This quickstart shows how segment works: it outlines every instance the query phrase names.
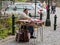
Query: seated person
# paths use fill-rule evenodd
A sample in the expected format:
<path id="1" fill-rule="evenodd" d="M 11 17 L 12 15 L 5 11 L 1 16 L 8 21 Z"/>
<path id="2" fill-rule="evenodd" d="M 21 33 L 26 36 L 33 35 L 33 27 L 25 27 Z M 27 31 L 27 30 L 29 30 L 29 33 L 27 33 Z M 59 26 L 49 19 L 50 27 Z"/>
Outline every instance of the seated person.
<path id="1" fill-rule="evenodd" d="M 32 18 L 28 16 L 28 9 L 26 9 L 28 8 L 24 9 L 22 13 L 19 13 L 18 19 L 25 19 L 25 18 L 29 20 L 33 19 Z M 28 29 L 30 33 L 30 38 L 37 38 L 33 36 L 34 29 L 33 26 L 28 26 Z"/>

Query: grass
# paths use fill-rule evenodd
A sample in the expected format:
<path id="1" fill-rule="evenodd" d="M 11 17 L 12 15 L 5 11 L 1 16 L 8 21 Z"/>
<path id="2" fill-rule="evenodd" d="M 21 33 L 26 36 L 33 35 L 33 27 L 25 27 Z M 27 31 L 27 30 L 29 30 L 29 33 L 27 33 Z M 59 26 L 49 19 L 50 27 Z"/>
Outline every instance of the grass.
<path id="1" fill-rule="evenodd" d="M 0 32 L 0 38 L 5 39 L 3 38 L 7 37 L 7 34 L 8 30 L 6 29 L 1 31 Z"/>

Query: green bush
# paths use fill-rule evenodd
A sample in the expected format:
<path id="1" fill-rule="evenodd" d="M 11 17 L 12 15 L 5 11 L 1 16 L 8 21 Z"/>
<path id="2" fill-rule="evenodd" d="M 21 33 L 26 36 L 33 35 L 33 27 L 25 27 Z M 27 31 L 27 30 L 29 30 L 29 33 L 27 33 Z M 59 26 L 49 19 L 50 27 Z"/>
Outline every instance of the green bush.
<path id="1" fill-rule="evenodd" d="M 0 31 L 0 38 L 4 38 L 9 35 L 7 34 L 10 33 L 11 33 L 12 27 L 11 29 L 12 25 L 12 18 L 10 17 L 11 18 L 7 18 L 4 20 L 2 21 L 1 19 L 0 25 L 0 29 L 3 29 L 3 30 L 4 31 Z M 6 28 L 4 29 L 2 28 Z M 2 23 L 1 24 L 1 22 L 2 22 Z M 4 24 L 3 25 L 3 23 L 4 23 Z"/>
<path id="2" fill-rule="evenodd" d="M 0 31 L 0 38 L 4 38 L 3 39 L 8 36 L 8 35 L 12 33 L 12 17 L 8 17 L 5 19 L 0 20 L 0 29 L 3 29 L 3 30 L 4 31 Z M 18 19 L 19 18 L 15 18 L 15 23 Z M 18 30 L 18 27 L 16 27 L 15 30 Z M 6 28 L 4 29 L 2 28 Z M 16 15 L 15 14 L 15 16 L 16 16 Z"/>

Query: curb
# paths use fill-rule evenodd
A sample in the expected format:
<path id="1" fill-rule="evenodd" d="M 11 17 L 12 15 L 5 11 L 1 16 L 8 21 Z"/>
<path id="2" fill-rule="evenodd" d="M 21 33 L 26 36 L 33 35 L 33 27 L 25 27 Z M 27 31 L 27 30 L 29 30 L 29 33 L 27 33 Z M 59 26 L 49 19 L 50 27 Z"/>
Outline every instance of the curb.
<path id="1" fill-rule="evenodd" d="M 8 36 L 7 38 L 0 40 L 0 44 L 6 42 L 7 41 L 15 38 L 15 36 Z"/>

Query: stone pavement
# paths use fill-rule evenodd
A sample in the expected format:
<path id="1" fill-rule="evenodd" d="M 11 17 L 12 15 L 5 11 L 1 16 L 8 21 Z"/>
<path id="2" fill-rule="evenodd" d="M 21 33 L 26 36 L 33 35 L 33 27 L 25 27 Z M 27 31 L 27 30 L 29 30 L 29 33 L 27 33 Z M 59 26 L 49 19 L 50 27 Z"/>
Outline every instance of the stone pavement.
<path id="1" fill-rule="evenodd" d="M 60 10 L 59 12 L 60 8 L 57 8 L 57 12 L 56 13 L 58 18 L 57 19 L 57 30 L 55 32 L 53 29 L 54 25 L 53 27 L 54 23 L 54 15 L 53 14 L 49 15 L 52 17 L 50 17 L 51 23 L 51 27 L 48 27 L 44 26 L 43 31 L 43 41 L 41 41 L 42 37 L 41 39 L 41 32 L 42 28 L 40 28 L 37 30 L 36 30 L 34 34 L 37 38 L 35 39 L 30 39 L 30 41 L 29 42 L 21 43 L 15 41 L 15 36 L 11 36 L 11 38 L 5 41 L 0 41 L 0 45 L 60 45 L 60 19 L 59 21 L 60 17 L 60 14 L 59 16 L 60 12 Z M 44 16 L 43 20 L 47 19 L 46 18 L 46 16 Z"/>

